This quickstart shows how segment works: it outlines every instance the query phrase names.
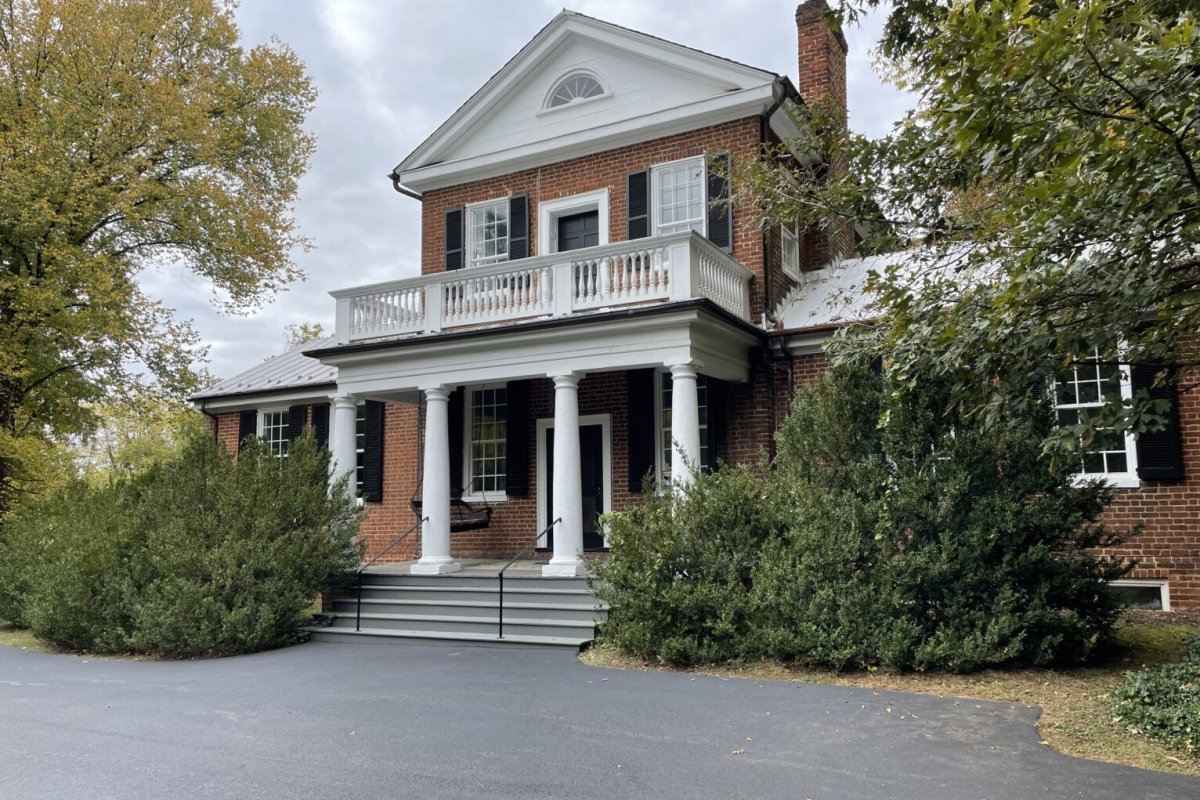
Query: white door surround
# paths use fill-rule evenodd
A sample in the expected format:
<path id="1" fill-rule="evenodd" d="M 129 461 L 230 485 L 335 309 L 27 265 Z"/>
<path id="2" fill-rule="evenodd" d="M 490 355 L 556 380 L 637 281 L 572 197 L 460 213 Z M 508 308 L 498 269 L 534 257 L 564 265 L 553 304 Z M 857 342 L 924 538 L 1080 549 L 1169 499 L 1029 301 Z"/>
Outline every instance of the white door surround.
<path id="1" fill-rule="evenodd" d="M 544 530 L 550 521 L 546 517 L 547 498 L 546 494 L 547 478 L 547 455 L 545 445 L 547 431 L 555 428 L 554 418 L 540 418 L 536 424 L 536 470 L 537 492 L 537 519 L 538 531 Z M 606 414 L 581 415 L 578 420 L 579 427 L 601 425 L 603 475 L 604 511 L 612 511 L 611 414 Z"/>
<path id="2" fill-rule="evenodd" d="M 607 245 L 609 241 L 609 189 L 605 188 L 596 191 L 550 200 L 537 202 L 537 228 L 538 232 L 537 247 L 537 255 L 544 255 L 558 252 L 558 218 L 591 211 L 598 211 L 598 221 L 599 245 Z"/>

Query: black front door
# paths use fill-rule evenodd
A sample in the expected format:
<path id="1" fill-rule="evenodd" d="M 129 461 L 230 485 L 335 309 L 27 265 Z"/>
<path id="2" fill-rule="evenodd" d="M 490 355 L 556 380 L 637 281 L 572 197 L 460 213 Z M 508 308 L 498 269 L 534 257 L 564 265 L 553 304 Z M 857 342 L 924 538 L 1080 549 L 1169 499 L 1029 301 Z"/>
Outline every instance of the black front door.
<path id="1" fill-rule="evenodd" d="M 599 524 L 599 517 L 605 510 L 603 463 L 603 446 L 602 425 L 580 425 L 581 482 L 583 510 L 583 544 L 585 550 L 599 550 L 604 548 L 603 532 Z M 546 430 L 545 452 L 546 456 L 546 515 L 547 523 L 555 519 L 553 504 L 554 428 Z M 550 550 L 553 546 L 553 531 L 544 539 L 544 546 Z"/>
<path id="2" fill-rule="evenodd" d="M 599 244 L 599 216 L 598 211 L 591 211 L 558 218 L 558 251 L 563 252 L 582 248 L 595 246 Z"/>

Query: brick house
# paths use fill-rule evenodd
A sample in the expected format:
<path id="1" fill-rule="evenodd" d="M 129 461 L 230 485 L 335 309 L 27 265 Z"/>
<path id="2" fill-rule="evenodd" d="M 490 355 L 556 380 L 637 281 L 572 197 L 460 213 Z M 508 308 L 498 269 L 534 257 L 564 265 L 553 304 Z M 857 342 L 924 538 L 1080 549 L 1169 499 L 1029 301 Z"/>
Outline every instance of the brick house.
<path id="1" fill-rule="evenodd" d="M 232 449 L 246 435 L 260 435 L 282 452 L 307 423 L 330 444 L 338 474 L 354 471 L 366 512 L 361 536 L 376 554 L 423 516 L 422 533 L 387 554 L 386 560 L 414 560 L 413 574 L 454 574 L 464 559 L 509 557 L 540 533 L 547 577 L 582 575 L 581 553 L 605 548 L 597 516 L 636 500 L 648 475 L 687 481 L 692 468 L 748 460 L 770 449 L 793 392 L 816 378 L 826 366 L 821 345 L 845 319 L 824 300 L 870 265 L 867 259 L 847 260 L 850 232 L 835 236 L 779 228 L 764 230 L 728 203 L 727 165 L 797 133 L 787 108 L 824 96 L 846 104 L 845 39 L 822 20 L 823 0 L 810 0 L 797 7 L 798 81 L 568 11 L 559 14 L 391 173 L 394 187 L 422 204 L 421 277 L 336 291 L 336 335 L 266 362 L 195 396 L 218 437 Z M 1119 437 L 1085 465 L 1125 487 L 1109 515 L 1117 523 L 1141 522 L 1146 530 L 1128 547 L 1142 562 L 1129 587 L 1161 606 L 1200 607 L 1200 400 L 1181 397 L 1176 428 L 1153 442 Z M 1127 380 L 1081 369 L 1067 385 L 1076 407 L 1131 388 Z M 1170 448 L 1181 432 L 1188 449 Z"/>

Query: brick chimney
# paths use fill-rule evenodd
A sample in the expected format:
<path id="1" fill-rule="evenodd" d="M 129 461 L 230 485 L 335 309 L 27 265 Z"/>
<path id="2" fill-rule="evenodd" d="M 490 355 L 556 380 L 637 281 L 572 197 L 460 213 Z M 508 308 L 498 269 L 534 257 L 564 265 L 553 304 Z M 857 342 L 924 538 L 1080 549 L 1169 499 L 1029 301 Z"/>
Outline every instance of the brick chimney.
<path id="1" fill-rule="evenodd" d="M 810 103 L 827 97 L 844 110 L 847 103 L 846 64 L 847 43 L 840 29 L 836 29 L 826 0 L 808 0 L 797 6 L 795 15 L 798 43 L 798 90 L 805 102 Z"/>
<path id="2" fill-rule="evenodd" d="M 798 49 L 798 91 L 806 104 L 832 103 L 841 113 L 842 123 L 846 125 L 847 91 L 846 67 L 847 41 L 832 16 L 826 0 L 808 0 L 797 6 L 795 14 Z M 853 251 L 854 241 L 853 226 L 846 221 L 828 229 L 804 231 L 801 255 L 802 267 L 805 271 L 821 268 L 838 259 L 848 257 Z M 835 163 L 828 165 L 830 174 L 835 174 L 846 167 Z"/>

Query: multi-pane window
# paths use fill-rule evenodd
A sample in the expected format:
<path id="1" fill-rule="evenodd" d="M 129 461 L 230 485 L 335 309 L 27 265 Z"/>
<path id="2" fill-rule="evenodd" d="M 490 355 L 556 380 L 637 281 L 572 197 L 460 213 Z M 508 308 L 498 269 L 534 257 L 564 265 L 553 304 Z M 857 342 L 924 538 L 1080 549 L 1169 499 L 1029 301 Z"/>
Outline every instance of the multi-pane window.
<path id="1" fill-rule="evenodd" d="M 800 279 L 800 256 L 799 239 L 794 223 L 782 223 L 781 228 L 781 242 L 783 269 L 785 274 L 798 280 Z"/>
<path id="2" fill-rule="evenodd" d="M 287 456 L 290 442 L 288 413 L 285 409 L 276 411 L 262 411 L 260 437 L 277 457 L 283 458 Z"/>
<path id="3" fill-rule="evenodd" d="M 1088 359 L 1056 376 L 1053 385 L 1054 406 L 1059 423 L 1068 426 L 1077 425 L 1087 409 L 1099 409 L 1111 401 L 1130 398 L 1130 390 L 1127 373 L 1111 358 L 1103 358 L 1100 350 L 1095 350 Z M 1082 454 L 1080 472 L 1090 475 L 1129 475 L 1135 471 L 1134 457 L 1135 449 L 1133 436 L 1117 430 L 1100 430 Z"/>
<path id="4" fill-rule="evenodd" d="M 653 218 L 655 236 L 690 230 L 705 234 L 705 164 L 703 156 L 653 167 L 651 174 L 651 186 L 653 201 Z"/>
<path id="5" fill-rule="evenodd" d="M 359 403 L 356 408 L 355 442 L 356 452 L 355 495 L 358 499 L 363 497 L 364 477 L 365 445 L 366 441 L 365 426 L 366 422 L 365 409 L 365 403 Z"/>
<path id="6" fill-rule="evenodd" d="M 559 84 L 554 91 L 548 104 L 551 108 L 566 105 L 574 101 L 604 95 L 604 90 L 600 83 L 594 78 L 585 74 L 577 74 L 568 77 Z"/>
<path id="7" fill-rule="evenodd" d="M 491 388 L 485 387 L 472 390 L 470 394 L 469 425 L 470 469 L 468 493 L 495 492 L 504 492 L 506 488 L 507 396 L 505 386 Z"/>
<path id="8" fill-rule="evenodd" d="M 507 199 L 468 207 L 468 218 L 470 266 L 482 266 L 507 261 L 509 257 L 509 204 Z"/>
<path id="9" fill-rule="evenodd" d="M 672 375 L 668 372 L 661 372 L 660 377 L 660 464 L 659 475 L 666 475 L 671 466 L 673 453 L 675 448 L 672 436 Z M 698 375 L 697 382 L 698 412 L 700 435 L 700 450 L 698 468 L 709 462 L 709 434 L 707 397 L 708 393 L 707 380 L 704 375 Z"/>

